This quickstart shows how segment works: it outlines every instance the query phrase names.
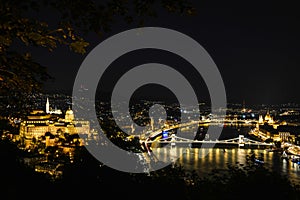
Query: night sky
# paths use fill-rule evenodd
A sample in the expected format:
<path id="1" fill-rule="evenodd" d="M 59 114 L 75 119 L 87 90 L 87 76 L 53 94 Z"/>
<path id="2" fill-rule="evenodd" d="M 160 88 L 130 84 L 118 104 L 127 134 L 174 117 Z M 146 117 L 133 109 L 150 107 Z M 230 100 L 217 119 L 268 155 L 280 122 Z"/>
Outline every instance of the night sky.
<path id="1" fill-rule="evenodd" d="M 226 90 L 228 102 L 242 103 L 244 99 L 246 104 L 272 104 L 293 102 L 300 103 L 300 85 L 298 71 L 300 64 L 300 42 L 299 13 L 297 4 L 286 1 L 275 2 L 271 1 L 241 1 L 237 2 L 227 1 L 197 0 L 194 4 L 197 10 L 197 15 L 188 17 L 171 14 L 164 12 L 159 12 L 157 18 L 153 18 L 149 17 L 145 22 L 145 26 L 153 26 L 169 28 L 176 30 L 188 35 L 198 41 L 208 52 L 218 67 L 223 78 Z M 77 71 L 86 55 L 79 55 L 70 51 L 67 47 L 63 47 L 50 54 L 47 50 L 36 49 L 33 55 L 36 60 L 48 67 L 50 74 L 56 79 L 52 82 L 48 82 L 45 86 L 46 91 L 66 91 L 71 92 Z M 106 38 L 119 32 L 132 28 L 136 28 L 136 24 L 129 25 L 121 20 L 114 24 L 111 32 L 104 34 L 102 38 L 98 38 L 95 34 L 91 33 L 86 39 L 91 43 L 88 52 L 94 47 Z M 49 12 L 48 15 L 53 14 Z"/>

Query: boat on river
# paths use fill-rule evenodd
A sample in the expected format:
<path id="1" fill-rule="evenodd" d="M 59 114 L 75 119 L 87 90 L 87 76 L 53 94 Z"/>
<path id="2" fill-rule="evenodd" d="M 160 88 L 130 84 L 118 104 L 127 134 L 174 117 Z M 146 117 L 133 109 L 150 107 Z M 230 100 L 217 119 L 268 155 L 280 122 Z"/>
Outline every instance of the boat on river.
<path id="1" fill-rule="evenodd" d="M 291 162 L 295 163 L 299 165 L 300 165 L 300 156 L 298 156 L 292 155 L 291 158 Z"/>

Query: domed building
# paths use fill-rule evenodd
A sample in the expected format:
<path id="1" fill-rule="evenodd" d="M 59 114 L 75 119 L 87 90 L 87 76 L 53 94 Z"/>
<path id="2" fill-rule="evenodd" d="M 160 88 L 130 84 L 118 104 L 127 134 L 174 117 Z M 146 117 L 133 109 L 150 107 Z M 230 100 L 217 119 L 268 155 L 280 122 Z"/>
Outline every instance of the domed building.
<path id="1" fill-rule="evenodd" d="M 265 116 L 264 121 L 268 123 L 269 124 L 274 124 L 274 120 L 272 116 L 270 114 L 268 110 L 267 113 Z"/>
<path id="2" fill-rule="evenodd" d="M 42 111 L 40 110 L 31 112 L 26 118 L 21 121 L 20 126 L 19 136 L 21 143 L 25 145 L 25 148 L 29 146 L 33 138 L 38 139 L 44 136 L 47 132 L 53 134 L 51 135 L 57 136 L 62 133 L 75 134 L 81 135 L 90 136 L 90 121 L 80 120 L 75 118 L 74 113 L 70 107 L 66 111 L 64 116 L 60 115 L 49 112 L 49 101 L 47 98 L 46 107 L 46 111 Z"/>
<path id="3" fill-rule="evenodd" d="M 261 124 L 265 124 L 266 123 L 271 125 L 274 124 L 274 120 L 272 116 L 270 114 L 268 110 L 266 114 L 264 118 L 262 115 L 259 115 L 259 119 L 258 123 Z"/>
<path id="4" fill-rule="evenodd" d="M 74 119 L 74 114 L 70 107 L 69 108 L 66 112 L 65 115 L 65 121 L 68 122 L 72 122 Z"/>

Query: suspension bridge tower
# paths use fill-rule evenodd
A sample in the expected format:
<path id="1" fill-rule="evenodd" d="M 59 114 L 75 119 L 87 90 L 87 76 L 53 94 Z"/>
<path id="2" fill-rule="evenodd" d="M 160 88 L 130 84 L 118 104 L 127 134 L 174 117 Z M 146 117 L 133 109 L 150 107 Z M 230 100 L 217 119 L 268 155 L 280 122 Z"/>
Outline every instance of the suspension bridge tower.
<path id="1" fill-rule="evenodd" d="M 238 143 L 239 147 L 243 147 L 244 145 L 244 135 L 239 135 L 238 140 L 239 145 Z"/>

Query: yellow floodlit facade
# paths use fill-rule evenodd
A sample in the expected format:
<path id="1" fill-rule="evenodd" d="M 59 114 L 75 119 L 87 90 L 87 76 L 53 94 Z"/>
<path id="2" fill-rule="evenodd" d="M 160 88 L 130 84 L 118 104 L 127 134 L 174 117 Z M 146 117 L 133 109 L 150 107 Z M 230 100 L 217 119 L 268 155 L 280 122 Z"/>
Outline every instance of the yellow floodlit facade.
<path id="1" fill-rule="evenodd" d="M 62 134 L 67 133 L 71 135 L 76 134 L 89 136 L 90 132 L 90 125 L 89 121 L 77 119 L 75 119 L 73 111 L 69 108 L 65 113 L 64 118 L 60 115 L 54 114 L 50 114 L 46 112 L 43 112 L 39 110 L 36 110 L 32 112 L 21 122 L 20 126 L 20 130 L 19 134 L 21 142 L 27 146 L 26 144 L 34 138 L 38 140 L 40 138 L 46 134 L 44 133 L 50 132 L 53 136 L 57 135 L 58 136 Z M 48 99 L 46 108 L 49 106 Z"/>

